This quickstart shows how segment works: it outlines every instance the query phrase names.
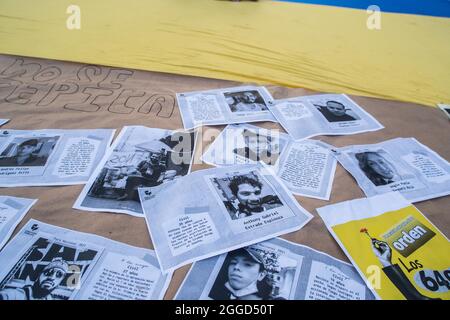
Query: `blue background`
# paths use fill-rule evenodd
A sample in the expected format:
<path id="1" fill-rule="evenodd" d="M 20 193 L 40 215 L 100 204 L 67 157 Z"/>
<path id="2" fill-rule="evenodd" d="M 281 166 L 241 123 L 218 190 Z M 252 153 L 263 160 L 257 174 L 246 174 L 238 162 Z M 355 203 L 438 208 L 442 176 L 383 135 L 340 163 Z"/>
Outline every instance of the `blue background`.
<path id="1" fill-rule="evenodd" d="M 285 2 L 293 2 L 310 4 L 325 5 L 362 9 L 366 10 L 371 5 L 377 5 L 382 12 L 413 14 L 434 16 L 439 17 L 450 17 L 450 0 L 423 0 L 419 1 L 411 0 L 281 0 Z"/>

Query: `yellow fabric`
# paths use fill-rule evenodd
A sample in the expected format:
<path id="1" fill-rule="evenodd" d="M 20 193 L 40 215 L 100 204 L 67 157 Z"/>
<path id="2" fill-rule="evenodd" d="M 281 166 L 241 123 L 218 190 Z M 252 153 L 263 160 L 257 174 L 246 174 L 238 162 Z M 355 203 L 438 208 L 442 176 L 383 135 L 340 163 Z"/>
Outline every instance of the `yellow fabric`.
<path id="1" fill-rule="evenodd" d="M 370 30 L 366 27 L 367 13 L 363 10 L 267 1 L 257 2 L 235 2 L 208 0 L 39 0 L 0 0 L 0 52 L 4 53 L 191 75 L 259 83 L 272 83 L 285 86 L 309 88 L 320 91 L 340 92 L 414 102 L 429 105 L 450 101 L 450 19 L 410 15 L 381 13 L 381 30 Z M 66 29 L 67 8 L 71 3 L 81 7 L 81 30 Z"/>

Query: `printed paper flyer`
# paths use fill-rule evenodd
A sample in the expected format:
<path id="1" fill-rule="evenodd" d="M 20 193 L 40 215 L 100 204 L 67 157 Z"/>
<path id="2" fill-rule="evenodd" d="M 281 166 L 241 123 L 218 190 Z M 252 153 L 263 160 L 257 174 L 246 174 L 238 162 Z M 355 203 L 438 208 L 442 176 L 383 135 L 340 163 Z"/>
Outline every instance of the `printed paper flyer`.
<path id="1" fill-rule="evenodd" d="M 317 209 L 328 228 L 362 276 L 366 278 L 373 291 L 382 299 L 406 299 L 411 300 L 450 299 L 450 248 L 449 241 L 421 212 L 402 197 L 400 193 L 396 192 L 365 199 L 359 199 Z"/>

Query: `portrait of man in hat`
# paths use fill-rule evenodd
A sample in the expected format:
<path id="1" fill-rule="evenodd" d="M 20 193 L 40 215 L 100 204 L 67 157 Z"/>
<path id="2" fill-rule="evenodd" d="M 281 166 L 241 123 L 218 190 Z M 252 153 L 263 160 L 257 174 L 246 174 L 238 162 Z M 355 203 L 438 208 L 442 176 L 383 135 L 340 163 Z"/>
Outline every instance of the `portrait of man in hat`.
<path id="1" fill-rule="evenodd" d="M 0 291 L 0 300 L 53 300 L 52 293 L 62 282 L 65 278 L 69 270 L 69 266 L 67 262 L 61 258 L 55 258 L 46 266 L 44 268 L 34 283 L 20 288 L 8 288 Z"/>
<path id="2" fill-rule="evenodd" d="M 286 300 L 275 290 L 276 285 L 270 276 L 273 271 L 270 264 L 274 265 L 273 256 L 264 256 L 264 253 L 253 246 L 249 246 L 232 251 L 228 253 L 209 293 L 208 297 L 215 300 Z"/>
<path id="3" fill-rule="evenodd" d="M 222 290 L 215 290 L 211 297 L 216 300 L 260 300 L 267 299 L 270 289 L 264 281 L 267 274 L 263 257 L 256 251 L 251 249 L 251 247 L 246 247 L 230 252 L 227 257 L 228 263 L 225 268 L 226 276 L 226 281 Z"/>
<path id="4" fill-rule="evenodd" d="M 251 216 L 283 205 L 280 200 L 275 194 L 263 195 L 262 191 L 263 185 L 256 176 L 254 177 L 247 175 L 241 175 L 237 176 L 234 176 L 230 181 L 228 186 L 232 194 L 238 202 L 237 208 L 232 211 L 232 219 L 239 219 Z M 226 205 L 228 210 L 234 209 Z"/>

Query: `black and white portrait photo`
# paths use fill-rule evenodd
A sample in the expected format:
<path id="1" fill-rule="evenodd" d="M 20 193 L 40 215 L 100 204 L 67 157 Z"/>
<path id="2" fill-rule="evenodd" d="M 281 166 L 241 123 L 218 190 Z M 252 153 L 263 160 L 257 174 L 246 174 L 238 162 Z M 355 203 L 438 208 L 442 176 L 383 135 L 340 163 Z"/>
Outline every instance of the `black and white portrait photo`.
<path id="1" fill-rule="evenodd" d="M 38 237 L 24 254 L 18 257 L 17 261 L 7 274 L 0 282 L 0 300 L 67 300 L 81 285 L 82 280 L 87 276 L 98 258 L 99 252 L 97 247 L 93 247 L 89 248 L 85 246 L 83 248 L 64 244 L 60 241 L 42 237 Z"/>
<path id="2" fill-rule="evenodd" d="M 258 133 L 247 129 L 242 130 L 242 136 L 244 143 L 245 147 L 235 148 L 233 149 L 233 153 L 240 156 L 252 161 L 262 161 L 267 164 L 275 164 L 279 156 L 281 147 L 280 146 L 280 141 L 276 137 L 264 135 Z"/>
<path id="3" fill-rule="evenodd" d="M 252 216 L 275 208 L 283 206 L 283 204 L 273 188 L 262 178 L 255 172 L 251 172 L 247 174 L 241 174 L 212 179 L 213 185 L 222 200 L 224 205 L 232 220 L 240 219 Z"/>
<path id="4" fill-rule="evenodd" d="M 264 100 L 258 91 L 254 90 L 249 91 L 233 92 L 224 93 L 225 99 L 232 113 L 249 112 L 256 112 L 267 111 L 268 109 L 266 105 Z"/>
<path id="5" fill-rule="evenodd" d="M 364 173 L 367 178 L 376 186 L 381 186 L 390 184 L 402 180 L 402 178 L 398 172 L 398 170 L 394 164 L 394 161 L 389 157 L 388 153 L 382 150 L 375 151 L 367 151 L 353 154 L 357 162 L 359 167 Z"/>
<path id="6" fill-rule="evenodd" d="M 8 288 L 0 291 L 0 300 L 53 300 L 52 293 L 56 288 L 58 288 L 66 277 L 69 270 L 69 266 L 67 262 L 60 258 L 56 258 L 45 266 L 35 281 L 22 287 L 12 288 Z"/>
<path id="7" fill-rule="evenodd" d="M 360 120 L 360 117 L 348 106 L 342 102 L 333 100 L 328 100 L 324 101 L 311 101 L 320 113 L 324 116 L 327 121 L 332 123 L 337 122 L 344 122 L 351 121 Z"/>
<path id="8" fill-rule="evenodd" d="M 16 137 L 12 139 L 1 153 L 0 156 L 0 167 L 42 167 L 46 165 L 50 156 L 54 149 L 60 137 L 58 136 L 54 136 L 50 137 Z"/>
<path id="9" fill-rule="evenodd" d="M 206 294 L 209 299 L 218 300 L 286 300 L 290 297 L 293 287 L 297 265 L 297 261 L 278 254 L 277 252 L 256 246 L 249 246 L 229 252 L 226 257 L 215 278 L 211 288 Z"/>

